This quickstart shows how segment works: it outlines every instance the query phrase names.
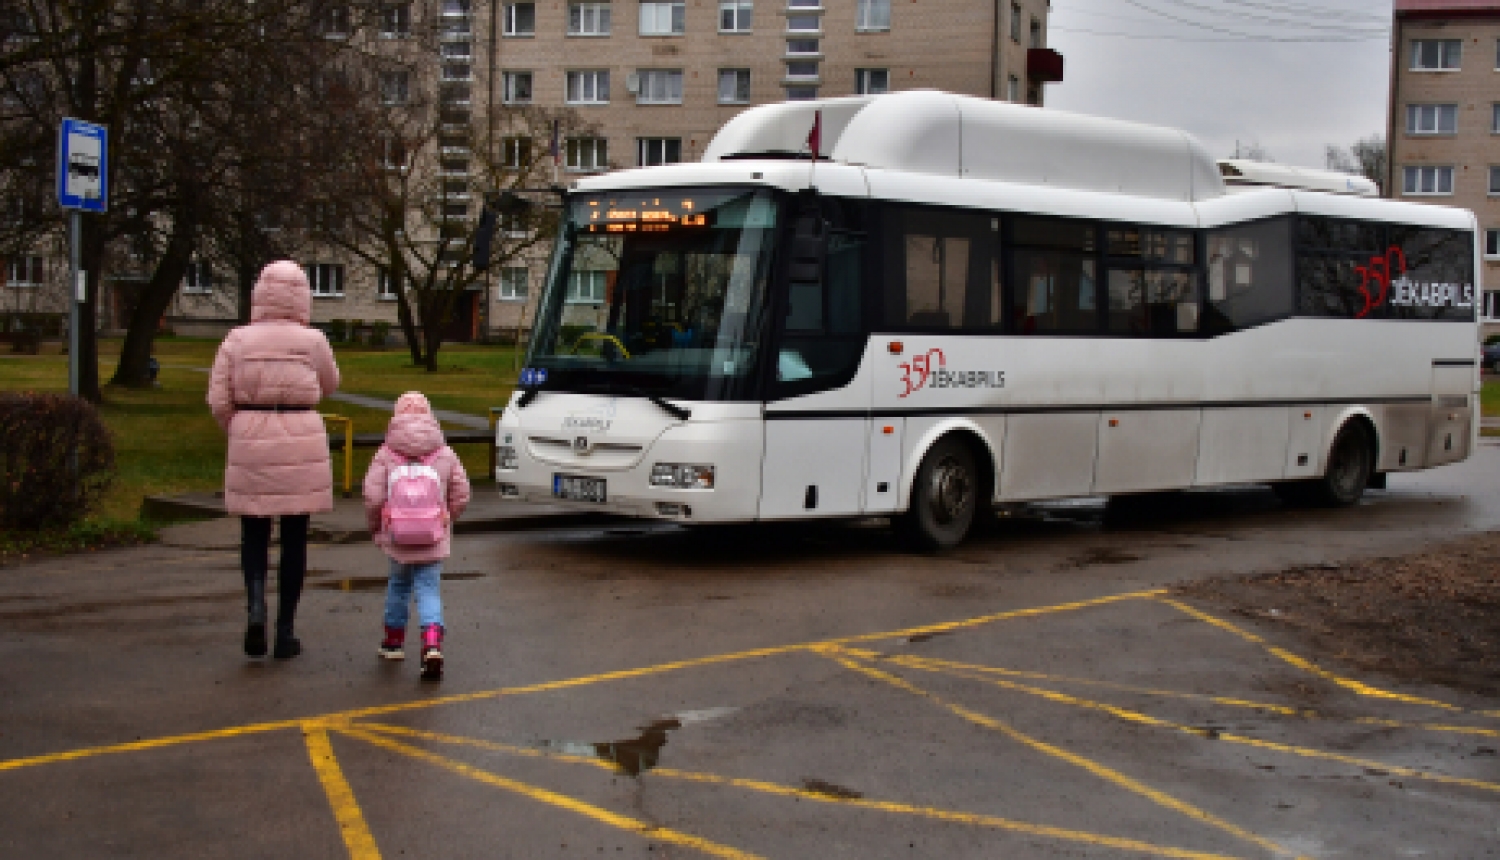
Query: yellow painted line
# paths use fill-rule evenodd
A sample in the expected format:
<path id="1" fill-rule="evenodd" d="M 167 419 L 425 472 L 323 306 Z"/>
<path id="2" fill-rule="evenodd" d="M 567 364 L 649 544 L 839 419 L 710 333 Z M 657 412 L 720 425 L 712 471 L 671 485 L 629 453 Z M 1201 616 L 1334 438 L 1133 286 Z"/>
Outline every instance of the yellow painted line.
<path id="1" fill-rule="evenodd" d="M 957 673 L 967 672 L 1056 683 L 1084 685 L 1138 695 L 1205 702 L 1224 706 L 1261 711 L 1310 720 L 1352 722 L 1357 724 L 1492 737 L 1500 737 L 1500 730 L 1469 726 L 1413 722 L 1373 717 L 1345 716 L 1329 716 L 1316 710 L 1222 696 L 1149 688 L 1098 680 L 1024 671 L 908 655 L 894 655 L 858 649 L 843 649 L 852 655 L 871 660 L 888 660 L 905 666 L 933 671 L 951 670 Z"/>
<path id="2" fill-rule="evenodd" d="M 847 668 L 928 700 L 977 725 L 994 730 L 1032 749 L 1080 768 L 1100 778 L 1192 819 L 1254 844 L 1279 856 L 1285 856 L 1291 853 L 1274 842 L 1188 803 L 1147 785 L 1099 762 L 1036 739 L 999 720 L 947 701 L 894 675 L 862 664 L 834 649 L 829 649 L 824 653 Z"/>
<path id="3" fill-rule="evenodd" d="M 1282 648 L 1272 645 L 1261 637 L 1226 620 L 1214 616 L 1179 601 L 1165 598 L 1157 598 L 1162 602 L 1182 612 L 1260 646 L 1276 657 L 1304 671 L 1320 677 L 1363 696 L 1397 701 L 1457 712 L 1474 713 L 1490 717 L 1500 717 L 1500 711 L 1475 711 L 1441 701 L 1380 689 L 1349 678 L 1338 675 Z"/>
<path id="4" fill-rule="evenodd" d="M 861 798 L 836 797 L 782 784 L 661 767 L 649 770 L 651 776 L 746 790 L 772 795 L 856 808 L 1009 831 L 1038 837 L 1049 838 L 1166 857 L 1193 860 L 1226 860 L 1227 855 L 1178 848 L 1100 834 L 1025 822 L 993 816 Z M 535 758 L 542 758 L 618 771 L 616 766 L 601 759 L 542 750 L 391 725 L 362 723 L 358 729 L 394 734 L 436 742 Z"/>
<path id="5" fill-rule="evenodd" d="M 938 672 L 990 684 L 1040 697 L 1055 702 L 1106 713 L 1132 723 L 1167 729 L 1199 737 L 1208 738 L 1208 730 L 1169 721 L 1111 704 L 1089 700 L 1054 691 L 978 674 L 949 669 L 934 669 L 897 657 L 891 661 L 919 670 Z M 1220 731 L 1213 735 L 1214 741 L 1242 744 L 1303 757 L 1334 761 L 1362 768 L 1380 770 L 1396 775 L 1499 792 L 1500 784 L 1440 774 L 1298 746 L 1254 738 Z"/>
<path id="6" fill-rule="evenodd" d="M 334 754 L 325 728 L 310 725 L 304 728 L 304 736 L 309 756 L 330 804 L 351 860 L 379 860 L 380 853 L 350 786 L 345 778 Z"/>
<path id="7" fill-rule="evenodd" d="M 0 772 L 26 767 L 51 764 L 103 755 L 140 751 L 269 731 L 299 727 L 310 722 L 350 720 L 450 705 L 484 701 L 501 697 L 549 692 L 602 683 L 640 678 L 680 670 L 810 651 L 826 646 L 891 639 L 958 630 L 1016 618 L 1032 617 L 1104 605 L 1127 600 L 1154 598 L 1167 592 L 1161 589 L 1125 593 L 1056 605 L 1013 610 L 958 621 L 919 626 L 906 629 L 734 652 L 527 685 L 430 698 L 309 716 L 298 719 L 245 725 L 223 729 L 155 738 L 142 741 L 86 748 L 38 756 L 0 761 Z"/>
<path id="8" fill-rule="evenodd" d="M 505 777 L 355 727 L 342 727 L 341 732 L 387 750 L 436 765 L 473 780 L 519 794 L 530 799 L 579 814 L 615 828 L 635 833 L 648 839 L 677 844 L 714 856 L 736 860 L 755 860 L 759 855 L 628 817 L 565 795 Z"/>

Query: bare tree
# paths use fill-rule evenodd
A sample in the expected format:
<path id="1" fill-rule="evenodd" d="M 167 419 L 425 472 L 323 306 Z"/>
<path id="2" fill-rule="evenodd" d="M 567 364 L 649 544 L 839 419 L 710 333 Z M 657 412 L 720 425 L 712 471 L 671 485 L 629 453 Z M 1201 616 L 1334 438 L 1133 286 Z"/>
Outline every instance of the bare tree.
<path id="1" fill-rule="evenodd" d="M 1325 149 L 1325 162 L 1329 169 L 1364 177 L 1374 182 L 1384 194 L 1388 166 L 1386 141 L 1383 135 L 1376 133 L 1357 141 L 1346 149 L 1335 145 L 1328 145 Z"/>

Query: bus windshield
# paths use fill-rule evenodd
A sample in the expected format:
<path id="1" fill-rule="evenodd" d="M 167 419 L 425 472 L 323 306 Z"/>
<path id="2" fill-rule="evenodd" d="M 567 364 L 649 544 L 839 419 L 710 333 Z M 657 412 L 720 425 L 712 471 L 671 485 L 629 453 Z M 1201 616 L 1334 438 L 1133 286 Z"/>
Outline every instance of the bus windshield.
<path id="1" fill-rule="evenodd" d="M 751 189 L 663 189 L 574 195 L 536 319 L 528 366 L 547 371 L 545 389 L 646 394 L 697 400 L 750 400 L 760 350 L 766 338 L 769 267 L 777 220 L 777 204 L 770 191 Z"/>

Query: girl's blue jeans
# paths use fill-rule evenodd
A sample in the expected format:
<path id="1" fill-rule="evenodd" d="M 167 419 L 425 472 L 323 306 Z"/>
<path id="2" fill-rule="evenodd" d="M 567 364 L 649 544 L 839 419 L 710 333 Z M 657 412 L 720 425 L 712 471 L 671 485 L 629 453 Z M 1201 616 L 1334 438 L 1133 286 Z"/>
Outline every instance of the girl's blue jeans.
<path id="1" fill-rule="evenodd" d="M 408 621 L 408 606 L 414 592 L 421 627 L 443 624 L 440 588 L 442 561 L 414 564 L 403 564 L 391 560 L 384 616 L 384 623 L 387 627 L 405 629 Z"/>

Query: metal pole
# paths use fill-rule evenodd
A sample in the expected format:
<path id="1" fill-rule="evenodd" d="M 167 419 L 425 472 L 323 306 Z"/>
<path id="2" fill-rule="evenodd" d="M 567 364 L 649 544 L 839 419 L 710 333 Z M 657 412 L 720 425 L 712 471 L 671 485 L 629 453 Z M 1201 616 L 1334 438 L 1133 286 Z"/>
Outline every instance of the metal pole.
<path id="1" fill-rule="evenodd" d="M 72 208 L 69 215 L 70 255 L 68 291 L 69 295 L 69 394 L 76 397 L 80 395 L 80 328 L 82 315 L 80 307 L 86 296 L 86 276 L 81 267 L 81 211 Z"/>

